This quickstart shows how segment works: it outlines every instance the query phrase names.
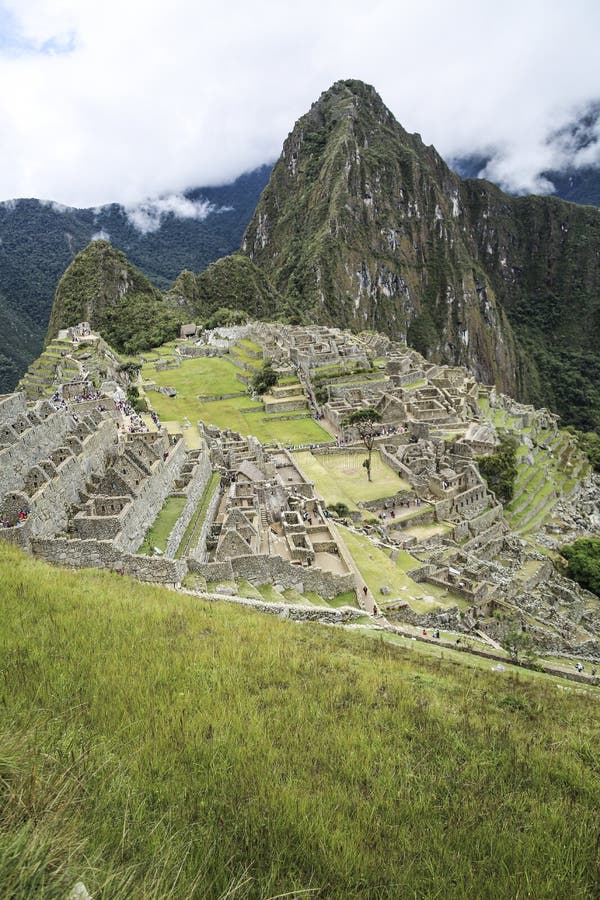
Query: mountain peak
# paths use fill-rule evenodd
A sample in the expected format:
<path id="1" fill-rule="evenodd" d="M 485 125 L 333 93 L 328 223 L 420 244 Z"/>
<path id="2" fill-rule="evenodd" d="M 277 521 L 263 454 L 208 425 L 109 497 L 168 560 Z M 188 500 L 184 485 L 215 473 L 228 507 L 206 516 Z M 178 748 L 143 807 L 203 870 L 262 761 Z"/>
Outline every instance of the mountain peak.
<path id="1" fill-rule="evenodd" d="M 587 335 L 593 333 L 598 312 L 594 289 L 582 296 L 576 268 L 582 269 L 586 285 L 599 284 L 600 262 L 581 242 L 583 235 L 599 233 L 598 212 L 564 206 L 560 201 L 538 198 L 514 199 L 483 181 L 464 182 L 451 171 L 436 151 L 402 128 L 372 86 L 356 79 L 339 80 L 320 96 L 290 133 L 246 232 L 242 248 L 273 285 L 308 320 L 355 329 L 380 329 L 396 340 L 405 340 L 434 362 L 467 365 L 480 380 L 525 399 L 545 402 L 574 419 L 579 400 L 573 392 L 565 402 L 552 395 L 541 374 L 547 366 L 546 344 L 556 339 L 555 323 L 560 321 L 562 350 L 574 374 L 585 367 L 575 353 L 581 337 L 573 340 L 573 323 L 569 311 L 573 291 L 578 291 L 580 316 L 585 320 L 584 349 L 593 352 Z M 531 293 L 531 278 L 542 270 L 550 274 Z M 555 264 L 558 258 L 570 261 L 565 267 Z"/>
<path id="2" fill-rule="evenodd" d="M 336 81 L 333 85 L 321 94 L 317 101 L 312 104 L 307 116 L 321 115 L 327 120 L 333 120 L 341 118 L 354 120 L 362 117 L 371 115 L 381 122 L 395 122 L 394 117 L 390 110 L 386 107 L 376 89 L 371 85 L 357 79 L 345 79 Z"/>

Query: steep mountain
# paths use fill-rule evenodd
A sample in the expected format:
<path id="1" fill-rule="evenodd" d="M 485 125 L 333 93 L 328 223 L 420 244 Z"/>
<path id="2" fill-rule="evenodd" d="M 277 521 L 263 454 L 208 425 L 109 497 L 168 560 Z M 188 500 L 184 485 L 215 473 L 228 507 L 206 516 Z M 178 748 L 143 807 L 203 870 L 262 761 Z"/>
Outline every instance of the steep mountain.
<path id="1" fill-rule="evenodd" d="M 14 309 L 5 297 L 0 293 L 0 394 L 8 386 L 16 384 L 20 375 L 27 367 L 30 360 L 36 357 L 43 340 L 44 330 L 25 313 Z"/>
<path id="2" fill-rule="evenodd" d="M 206 204 L 205 218 L 182 217 L 152 205 L 136 210 L 127 210 L 116 204 L 94 209 L 76 209 L 33 199 L 10 200 L 0 204 L 0 293 L 4 299 L 0 299 L 0 392 L 13 389 L 19 377 L 41 350 L 58 280 L 75 255 L 95 237 L 107 237 L 159 288 L 166 289 L 183 268 L 199 272 L 216 259 L 237 249 L 261 192 L 269 179 L 270 167 L 264 166 L 224 186 L 200 188 L 187 192 L 184 199 L 191 203 Z M 14 340 L 2 324 L 10 319 L 12 323 L 10 334 L 18 337 Z"/>
<path id="3" fill-rule="evenodd" d="M 254 318 L 266 318 L 275 319 L 283 312 L 289 312 L 283 299 L 272 286 L 261 270 L 247 257 L 241 254 L 233 254 L 216 261 L 198 275 L 188 271 L 182 272 L 174 283 L 168 295 L 173 298 L 174 303 L 188 310 L 193 318 L 205 321 L 220 308 L 241 309 Z"/>
<path id="4" fill-rule="evenodd" d="M 242 249 L 307 320 L 359 329 L 375 328 L 407 341 L 435 361 L 467 364 L 478 377 L 526 400 L 549 405 L 578 425 L 600 425 L 600 358 L 594 340 L 600 320 L 600 212 L 549 197 L 511 197 L 486 181 L 461 179 L 418 135 L 409 135 L 396 121 L 372 87 L 357 81 L 341 81 L 325 92 L 289 135 L 242 242 Z"/>
<path id="5" fill-rule="evenodd" d="M 186 316 L 178 309 L 137 269 L 128 262 L 124 254 L 116 249 L 108 242 L 99 240 L 92 242 L 74 258 L 59 282 L 50 318 L 47 340 L 54 338 L 61 329 L 87 320 L 116 349 L 132 353 L 160 344 L 176 336 L 179 326 Z"/>

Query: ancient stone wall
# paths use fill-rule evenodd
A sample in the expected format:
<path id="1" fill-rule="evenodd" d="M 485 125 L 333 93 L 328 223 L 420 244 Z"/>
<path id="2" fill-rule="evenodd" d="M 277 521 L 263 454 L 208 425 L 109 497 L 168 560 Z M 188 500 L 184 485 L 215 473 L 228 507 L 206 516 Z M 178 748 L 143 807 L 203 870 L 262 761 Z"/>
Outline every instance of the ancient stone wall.
<path id="1" fill-rule="evenodd" d="M 49 537 L 58 533 L 67 527 L 70 507 L 79 503 L 79 494 L 84 491 L 87 482 L 94 473 L 103 474 L 107 455 L 115 444 L 116 432 L 112 419 L 105 419 L 96 430 L 83 440 L 80 453 L 77 457 L 71 456 L 58 466 L 55 477 L 46 482 L 34 496 L 32 519 L 32 536 L 37 537 Z"/>
<path id="2" fill-rule="evenodd" d="M 27 414 L 26 396 L 24 392 L 17 392 L 0 396 L 0 422 L 8 424 L 19 417 Z"/>
<path id="3" fill-rule="evenodd" d="M 194 558 L 189 558 L 187 561 L 189 571 L 201 575 L 207 582 L 230 581 L 236 580 L 235 579 L 230 560 L 208 563 L 203 563 L 199 560 Z"/>
<path id="4" fill-rule="evenodd" d="M 143 581 L 177 584 L 182 582 L 187 572 L 187 567 L 185 561 L 131 554 L 120 551 L 111 541 L 55 539 L 33 539 L 32 548 L 35 555 L 39 556 L 49 562 L 64 566 L 106 568 L 118 571 L 123 569 L 124 573 Z"/>
<path id="5" fill-rule="evenodd" d="M 284 589 L 293 588 L 301 593 L 308 591 L 314 591 L 327 600 L 340 593 L 355 589 L 355 579 L 352 573 L 340 575 L 324 571 L 316 567 L 304 567 L 293 565 L 280 557 L 263 555 L 237 557 L 219 564 L 224 567 L 223 574 L 215 576 L 215 564 L 204 564 L 191 558 L 188 562 L 190 571 L 196 572 L 210 581 L 218 580 L 222 578 L 244 579 L 255 585 L 272 584 L 280 585 Z"/>
<path id="6" fill-rule="evenodd" d="M 196 510 L 197 505 L 210 479 L 212 471 L 208 449 L 205 445 L 198 459 L 197 463 L 187 489 L 187 500 L 182 512 L 174 526 L 168 539 L 165 551 L 165 557 L 174 558 L 186 530 Z"/>
<path id="7" fill-rule="evenodd" d="M 197 561 L 206 561 L 208 557 L 206 546 L 208 537 L 222 496 L 222 486 L 219 486 L 215 491 L 206 510 L 205 516 L 196 545 L 191 550 L 191 554 Z"/>
<path id="8" fill-rule="evenodd" d="M 325 606 L 305 606 L 298 604 L 282 604 L 237 596 L 223 595 L 217 595 L 205 592 L 182 591 L 207 600 L 230 602 L 250 608 L 262 613 L 266 613 L 280 617 L 300 622 L 317 622 L 331 624 L 343 624 L 361 616 L 362 611 L 354 607 L 329 608 Z"/>
<path id="9" fill-rule="evenodd" d="M 123 527 L 115 542 L 119 550 L 129 553 L 135 552 L 141 544 L 148 529 L 155 520 L 172 488 L 174 481 L 178 476 L 186 459 L 184 440 L 180 438 L 176 444 L 172 446 L 168 457 L 144 482 L 139 493 L 134 499 L 123 522 Z"/>
<path id="10" fill-rule="evenodd" d="M 27 428 L 14 443 L 0 451 L 0 496 L 10 490 L 17 490 L 23 487 L 26 475 L 30 469 L 40 461 L 48 457 L 50 453 L 58 447 L 65 445 L 67 436 L 74 426 L 70 416 L 56 412 L 38 424 Z"/>

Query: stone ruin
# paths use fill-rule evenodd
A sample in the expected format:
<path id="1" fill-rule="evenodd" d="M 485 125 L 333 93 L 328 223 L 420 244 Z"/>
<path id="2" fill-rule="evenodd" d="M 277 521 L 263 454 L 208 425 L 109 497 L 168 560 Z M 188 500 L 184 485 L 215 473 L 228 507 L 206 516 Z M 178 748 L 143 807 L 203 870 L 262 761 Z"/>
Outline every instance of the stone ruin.
<path id="1" fill-rule="evenodd" d="M 190 451 L 182 438 L 133 413 L 124 399 L 128 384 L 116 354 L 83 323 L 60 334 L 52 353 L 47 384 L 34 372 L 22 391 L 0 397 L 0 536 L 48 560 L 72 566 L 104 566 L 146 580 L 180 585 L 191 573 L 203 583 L 247 581 L 252 585 L 270 584 L 300 593 L 311 590 L 327 600 L 350 589 L 361 595 L 361 579 L 314 484 L 306 480 L 290 451 L 199 422 L 201 447 Z M 511 533 L 503 507 L 482 478 L 475 457 L 495 452 L 499 438 L 495 422 L 511 421 L 529 460 L 535 439 L 550 448 L 558 433 L 556 415 L 513 401 L 478 383 L 464 368 L 429 364 L 419 353 L 378 334 L 351 335 L 334 328 L 252 324 L 186 337 L 178 355 L 226 355 L 240 338 L 251 338 L 280 373 L 297 373 L 305 406 L 332 429 L 332 443 L 312 449 L 317 454 L 362 453 L 362 445 L 346 420 L 352 411 L 372 407 L 379 415 L 375 445 L 383 462 L 399 476 L 399 488 L 390 496 L 360 504 L 371 519 L 359 528 L 371 539 L 397 551 L 407 547 L 418 562 L 409 577 L 461 599 L 461 609 L 413 613 L 406 603 L 397 611 L 400 620 L 500 636 L 503 614 L 517 615 L 541 646 L 556 654 L 584 651 L 589 659 L 600 659 L 598 602 L 554 571 L 538 547 L 560 545 L 550 529 L 534 546 Z M 600 489 L 594 494 L 589 480 L 555 505 L 565 534 L 600 533 Z M 181 497 L 183 506 L 161 554 L 140 554 L 140 546 L 169 498 Z M 298 410 L 298 387 L 280 386 L 270 402 Z M 482 404 L 487 405 L 494 416 L 481 415 Z M 584 518 L 576 511 L 587 504 Z"/>

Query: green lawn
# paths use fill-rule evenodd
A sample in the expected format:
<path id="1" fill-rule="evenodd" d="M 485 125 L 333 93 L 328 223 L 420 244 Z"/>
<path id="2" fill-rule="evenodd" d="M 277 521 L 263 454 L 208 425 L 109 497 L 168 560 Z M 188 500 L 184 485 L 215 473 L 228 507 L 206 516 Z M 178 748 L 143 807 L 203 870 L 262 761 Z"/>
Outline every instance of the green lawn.
<path id="1" fill-rule="evenodd" d="M 137 553 L 147 554 L 151 555 L 154 547 L 156 547 L 164 552 L 170 534 L 186 503 L 186 497 L 173 496 L 169 496 L 166 501 L 153 524 L 147 533 L 142 544 Z"/>
<path id="2" fill-rule="evenodd" d="M 598 741 L 600 714 L 597 692 L 510 668 L 499 674 L 486 661 L 401 638 L 394 644 L 339 629 L 289 623 L 227 604 L 206 602 L 103 571 L 70 572 L 43 564 L 6 545 L 0 555 L 0 657 L 2 670 L 0 716 L 0 896 L 17 900 L 66 898 L 79 880 L 97 900 L 220 898 L 382 898 L 597 898 L 600 791 Z"/>
<path id="3" fill-rule="evenodd" d="M 276 441 L 287 444 L 321 443 L 331 441 L 331 435 L 309 416 L 301 419 L 273 420 L 265 416 L 264 411 L 243 414 L 242 410 L 254 409 L 259 404 L 248 396 L 239 397 L 223 400 L 198 401 L 198 396 L 216 396 L 243 391 L 245 386 L 235 377 L 240 372 L 229 360 L 214 357 L 183 360 L 179 368 L 156 371 L 152 364 L 145 364 L 142 370 L 143 377 L 160 385 L 172 387 L 177 391 L 177 397 L 171 398 L 153 391 L 146 392 L 147 399 L 162 420 L 182 424 L 187 418 L 193 426 L 200 420 L 220 427 L 233 429 L 243 435 L 253 434 L 264 443 Z"/>
<path id="4" fill-rule="evenodd" d="M 450 594 L 437 586 L 413 581 L 407 573 L 410 569 L 419 567 L 420 563 L 406 551 L 399 551 L 397 562 L 393 562 L 385 552 L 377 547 L 366 537 L 341 526 L 337 527 L 362 577 L 378 603 L 385 607 L 386 604 L 404 600 L 418 613 L 457 605 L 462 608 L 468 605 L 461 599 Z M 380 595 L 381 586 L 388 586 L 392 592 L 386 596 Z"/>
<path id="5" fill-rule="evenodd" d="M 366 457 L 366 452 L 316 456 L 309 451 L 301 451 L 294 455 L 295 460 L 309 480 L 314 482 L 317 489 L 327 504 L 345 503 L 350 510 L 357 510 L 357 501 L 367 501 L 395 495 L 399 490 L 411 490 L 410 485 L 399 477 L 390 467 L 383 463 L 378 452 L 373 452 L 371 473 L 372 481 L 368 481 L 365 469 L 362 464 Z"/>

